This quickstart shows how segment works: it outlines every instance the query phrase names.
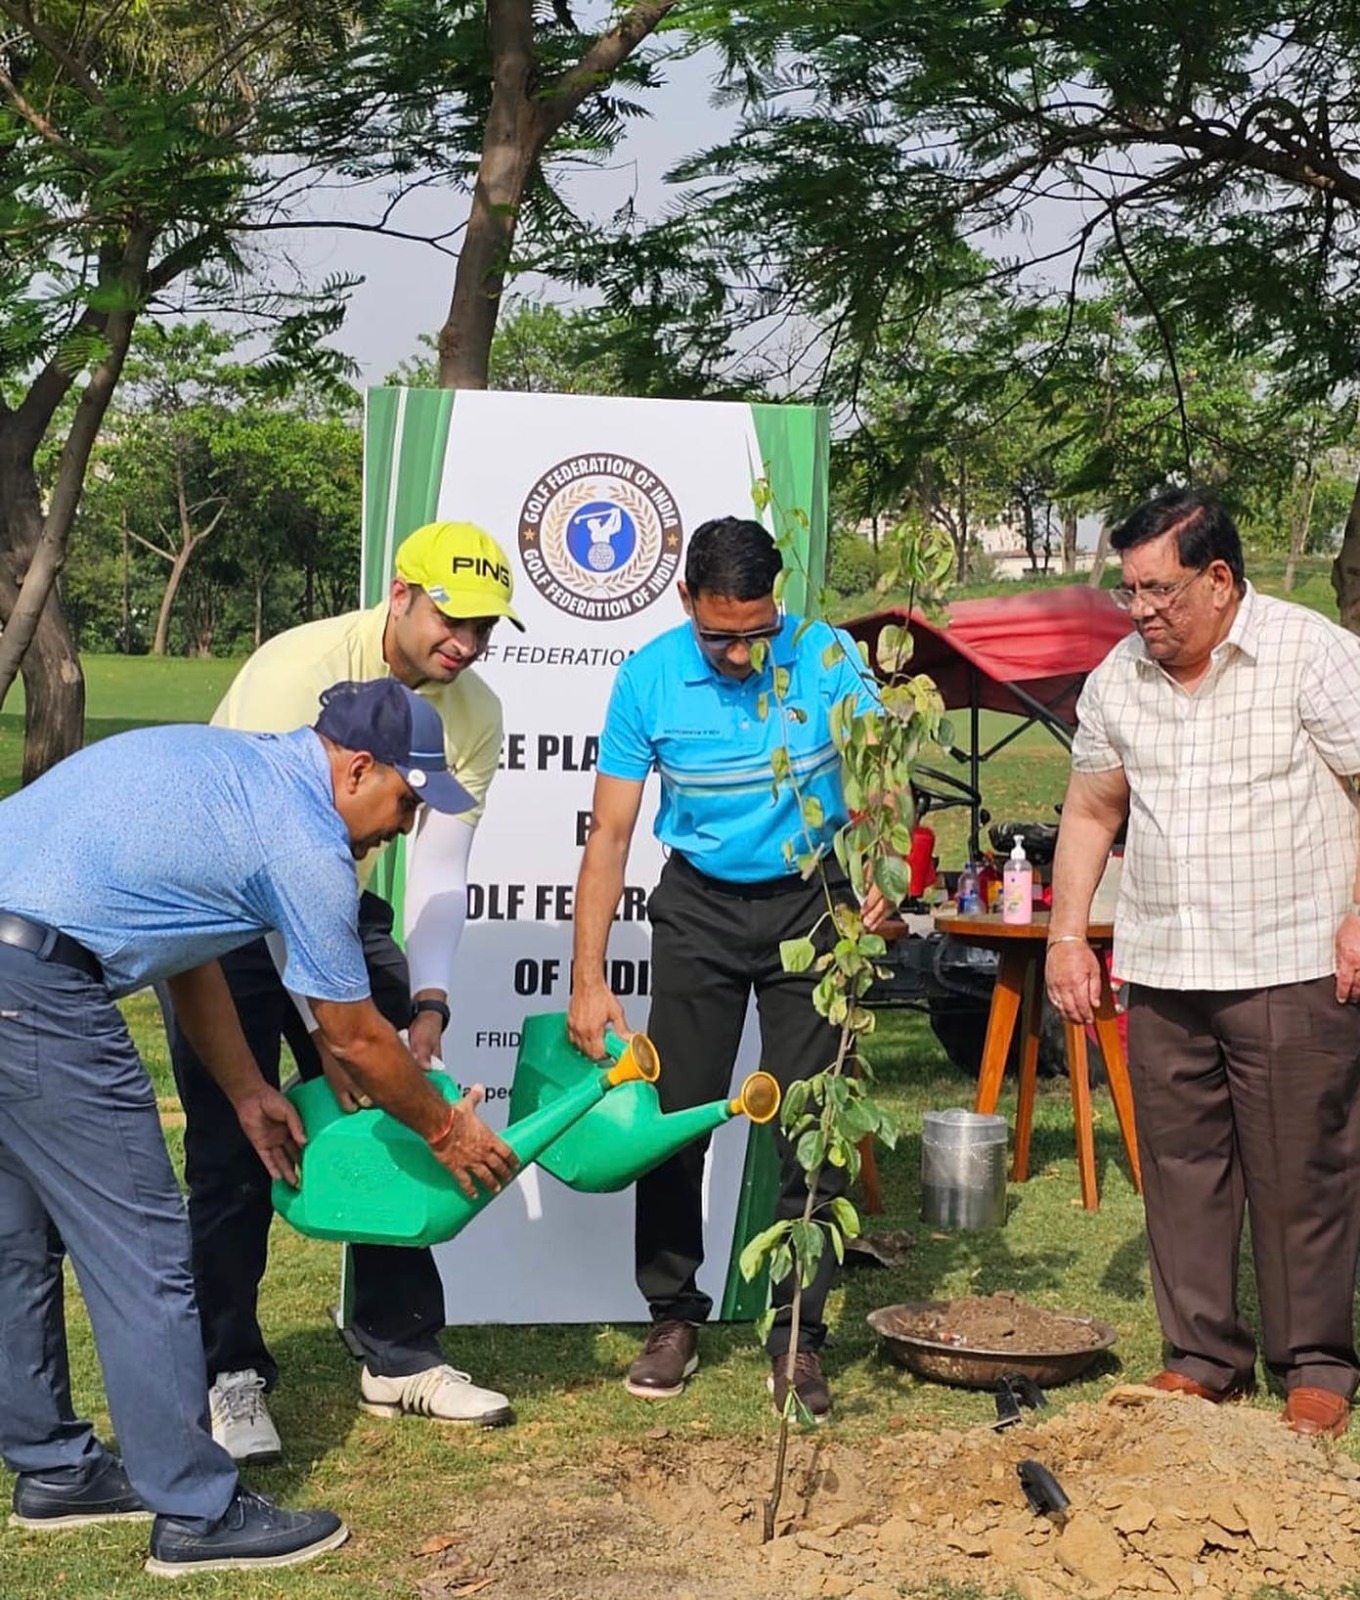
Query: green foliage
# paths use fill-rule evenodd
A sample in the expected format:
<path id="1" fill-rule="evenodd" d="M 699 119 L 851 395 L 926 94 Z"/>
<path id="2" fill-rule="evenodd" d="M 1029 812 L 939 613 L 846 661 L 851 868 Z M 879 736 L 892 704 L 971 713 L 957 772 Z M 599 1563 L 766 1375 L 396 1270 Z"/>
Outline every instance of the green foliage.
<path id="1" fill-rule="evenodd" d="M 519 392 L 618 395 L 632 393 L 619 347 L 629 334 L 619 318 L 600 310 L 568 310 L 539 301 L 521 301 L 507 308 L 498 319 L 490 360 L 489 388 Z M 436 341 L 429 335 L 421 337 L 419 353 L 400 364 L 385 381 L 409 387 L 436 387 L 438 383 L 438 355 Z"/>
<path id="2" fill-rule="evenodd" d="M 833 529 L 829 540 L 826 579 L 828 589 L 841 597 L 856 595 L 872 588 L 880 573 L 880 553 L 856 527 L 841 526 Z"/>
<path id="3" fill-rule="evenodd" d="M 330 409 L 330 389 L 296 388 L 286 401 L 260 395 L 256 363 L 238 360 L 240 339 L 200 323 L 139 328 L 74 529 L 62 592 L 80 646 L 136 653 L 155 647 L 194 655 L 248 650 L 273 633 L 318 613 L 347 609 L 357 603 L 361 444 L 356 418 Z"/>

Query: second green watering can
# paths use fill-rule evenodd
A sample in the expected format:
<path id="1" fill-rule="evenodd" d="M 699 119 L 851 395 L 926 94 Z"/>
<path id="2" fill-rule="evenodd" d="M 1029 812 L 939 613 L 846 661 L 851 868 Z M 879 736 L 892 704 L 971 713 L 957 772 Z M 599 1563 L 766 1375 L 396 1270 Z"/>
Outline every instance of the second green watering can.
<path id="1" fill-rule="evenodd" d="M 758 1071 L 745 1079 L 739 1096 L 669 1113 L 663 1113 L 652 1075 L 643 1074 L 598 1101 L 584 1115 L 542 1149 L 537 1163 L 564 1183 L 580 1191 L 602 1193 L 623 1189 L 685 1146 L 710 1132 L 740 1112 L 757 1124 L 771 1120 L 779 1110 L 780 1090 L 772 1075 Z M 511 1126 L 571 1097 L 600 1068 L 574 1047 L 567 1036 L 565 1013 L 546 1013 L 525 1018 L 508 1112 Z M 635 1050 L 643 1035 L 631 1036 Z"/>

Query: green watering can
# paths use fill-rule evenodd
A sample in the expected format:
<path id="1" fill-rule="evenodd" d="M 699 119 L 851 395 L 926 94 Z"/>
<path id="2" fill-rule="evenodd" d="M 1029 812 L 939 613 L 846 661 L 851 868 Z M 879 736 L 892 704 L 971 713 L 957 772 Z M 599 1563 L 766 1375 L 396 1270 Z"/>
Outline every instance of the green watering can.
<path id="1" fill-rule="evenodd" d="M 741 1112 L 756 1124 L 770 1121 L 777 1113 L 781 1095 L 776 1080 L 765 1071 L 748 1075 L 737 1097 L 664 1114 L 651 1076 L 643 1074 L 600 1100 L 539 1153 L 538 1165 L 575 1190 L 597 1193 L 621 1190 L 676 1152 Z M 574 1095 L 598 1068 L 569 1042 L 565 1013 L 545 1013 L 525 1018 L 508 1112 L 511 1127 Z"/>
<path id="2" fill-rule="evenodd" d="M 298 1189 L 276 1180 L 271 1188 L 274 1207 L 298 1231 L 315 1238 L 369 1244 L 426 1246 L 454 1237 L 495 1195 L 483 1189 L 470 1201 L 418 1133 L 378 1109 L 343 1113 L 323 1077 L 289 1089 L 307 1135 Z M 660 1073 L 656 1052 L 643 1034 L 627 1040 L 610 1039 L 610 1065 L 588 1064 L 569 1091 L 554 1097 L 531 1115 L 513 1119 L 501 1136 L 525 1165 L 618 1087 L 644 1086 Z M 450 1103 L 461 1098 L 457 1084 L 443 1071 L 433 1071 L 428 1079 Z"/>

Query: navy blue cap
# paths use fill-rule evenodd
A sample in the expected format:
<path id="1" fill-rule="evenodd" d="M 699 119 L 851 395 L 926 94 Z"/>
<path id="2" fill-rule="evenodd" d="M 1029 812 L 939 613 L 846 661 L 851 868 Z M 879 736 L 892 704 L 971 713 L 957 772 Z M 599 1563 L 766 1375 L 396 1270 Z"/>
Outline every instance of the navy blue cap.
<path id="1" fill-rule="evenodd" d="M 442 721 L 433 706 L 394 677 L 364 682 L 343 681 L 322 692 L 315 730 L 345 749 L 370 753 L 377 762 L 393 767 L 422 801 L 441 813 L 460 813 L 474 808 L 478 801 L 448 773 Z"/>

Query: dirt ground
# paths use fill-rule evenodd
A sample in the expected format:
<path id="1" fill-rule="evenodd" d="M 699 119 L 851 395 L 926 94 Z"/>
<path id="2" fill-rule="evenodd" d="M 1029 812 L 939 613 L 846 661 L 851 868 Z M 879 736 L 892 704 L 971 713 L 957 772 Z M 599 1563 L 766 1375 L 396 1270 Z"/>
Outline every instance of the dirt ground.
<path id="1" fill-rule="evenodd" d="M 761 1545 L 762 1510 L 771 1475 L 773 1448 L 686 1438 L 659 1427 L 642 1447 L 619 1449 L 565 1481 L 559 1469 L 543 1481 L 511 1469 L 491 1494 L 412 1553 L 412 1588 L 419 1600 L 454 1600 L 477 1593 L 496 1600 L 807 1600 L 822 1596 L 888 1600 L 940 1578 L 998 1595 L 1013 1587 L 1025 1600 L 1161 1595 L 1223 1600 L 1269 1583 L 1294 1594 L 1331 1590 L 1360 1577 L 1360 1467 L 1323 1444 L 1291 1435 L 1277 1415 L 1126 1386 L 1033 1426 L 890 1433 L 872 1444 L 838 1442 L 833 1428 L 793 1436 L 787 1485 L 774 1541 Z M 1055 1474 L 1072 1505 L 1062 1521 L 1031 1511 L 1019 1484 L 1017 1464 L 1028 1457 Z"/>

